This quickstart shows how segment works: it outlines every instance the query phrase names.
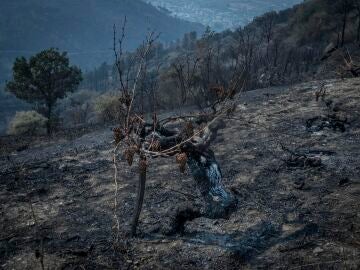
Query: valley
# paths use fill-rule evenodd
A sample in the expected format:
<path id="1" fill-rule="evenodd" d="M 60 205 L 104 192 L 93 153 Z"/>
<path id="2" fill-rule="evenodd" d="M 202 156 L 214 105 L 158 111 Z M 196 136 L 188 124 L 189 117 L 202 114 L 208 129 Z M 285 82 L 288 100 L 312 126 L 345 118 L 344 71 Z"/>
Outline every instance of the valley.
<path id="1" fill-rule="evenodd" d="M 172 15 L 182 19 L 203 24 L 203 25 L 210 26 L 213 30 L 220 31 L 228 29 L 234 29 L 240 26 L 244 26 L 252 21 L 254 17 L 259 16 L 266 12 L 274 10 L 283 10 L 303 1 L 300 0 L 274 0 L 270 1 L 262 0 L 249 1 L 243 0 L 226 0 L 222 1 L 210 0 L 196 0 L 192 1 L 186 0 L 148 0 L 148 2 L 157 7 L 162 7 L 167 9 L 170 13 Z"/>

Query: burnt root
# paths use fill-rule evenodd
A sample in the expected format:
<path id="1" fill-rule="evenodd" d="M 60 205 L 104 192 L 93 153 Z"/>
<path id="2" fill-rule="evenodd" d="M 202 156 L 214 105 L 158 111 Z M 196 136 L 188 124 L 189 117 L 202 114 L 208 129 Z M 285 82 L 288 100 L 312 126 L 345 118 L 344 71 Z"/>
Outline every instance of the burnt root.
<path id="1" fill-rule="evenodd" d="M 325 116 L 327 117 L 321 116 L 314 117 L 312 118 L 307 120 L 306 123 L 306 127 L 308 131 L 315 132 L 321 131 L 325 129 L 329 129 L 335 131 L 345 132 L 347 124 L 348 124 L 346 119 L 341 119 L 335 114 L 331 114 L 333 115 Z"/>
<path id="2" fill-rule="evenodd" d="M 190 206 L 185 206 L 178 208 L 174 218 L 173 218 L 172 222 L 170 226 L 170 230 L 164 233 L 167 235 L 173 235 L 178 234 L 183 235 L 185 231 L 185 226 L 186 222 L 191 221 L 195 219 L 203 216 L 203 215 L 200 210 L 201 209 L 194 208 Z"/>

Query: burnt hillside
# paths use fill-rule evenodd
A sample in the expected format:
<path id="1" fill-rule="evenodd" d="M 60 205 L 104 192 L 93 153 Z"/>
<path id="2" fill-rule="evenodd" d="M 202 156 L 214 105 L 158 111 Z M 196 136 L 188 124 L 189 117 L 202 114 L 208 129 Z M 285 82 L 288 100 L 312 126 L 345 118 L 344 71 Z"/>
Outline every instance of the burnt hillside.
<path id="1" fill-rule="evenodd" d="M 314 80 L 360 76 L 351 72 L 351 67 L 359 70 L 360 56 L 360 2 L 336 0 L 310 0 L 278 12 L 269 12 L 257 17 L 250 23 L 235 30 L 228 30 L 218 33 L 209 30 L 197 39 L 190 34 L 186 34 L 181 41 L 168 48 L 158 45 L 154 51 L 150 64 L 154 69 L 160 65 L 160 91 L 165 98 L 170 100 L 170 106 L 178 106 L 178 100 L 172 98 L 177 95 L 178 83 L 174 79 L 176 72 L 173 67 L 177 65 L 187 66 L 189 61 L 193 65 L 195 59 L 204 57 L 206 51 L 211 51 L 210 58 L 211 65 L 231 66 L 237 61 L 243 66 L 247 74 L 247 82 L 245 89 L 250 90 L 272 86 L 279 86 Z M 113 69 L 112 65 L 100 67 L 86 74 L 83 86 L 86 89 L 101 89 L 110 90 L 114 87 L 108 76 Z M 226 75 L 227 71 L 219 70 L 212 75 L 210 85 L 221 85 L 229 81 Z M 193 82 L 198 89 L 200 82 Z M 103 72 L 104 67 L 109 73 Z"/>
<path id="2" fill-rule="evenodd" d="M 46 268 L 65 269 L 83 268 L 90 269 L 240 269 L 301 269 L 357 269 L 360 264 L 360 230 L 359 223 L 360 169 L 358 159 L 360 152 L 360 100 L 358 79 L 346 79 L 309 82 L 288 87 L 269 88 L 242 93 L 234 115 L 225 121 L 227 126 L 219 134 L 212 148 L 223 171 L 225 188 L 238 198 L 238 206 L 229 219 L 212 220 L 202 217 L 186 223 L 182 234 L 174 230 L 175 214 L 178 209 L 202 207 L 203 202 L 188 171 L 181 175 L 175 162 L 165 162 L 161 158 L 153 160 L 146 186 L 145 204 L 140 219 L 138 238 L 127 238 L 135 199 L 136 185 L 136 167 L 129 169 L 124 160 L 119 161 L 120 172 L 118 201 L 120 206 L 117 213 L 121 226 L 121 244 L 113 245 L 113 213 L 114 191 L 112 153 L 112 131 L 100 130 L 79 138 L 39 144 L 33 142 L 17 151 L 4 152 L 0 158 L 0 204 L 0 264 L 3 269 L 41 269 L 39 254 L 43 254 L 43 263 Z M 8 145 L 10 141 L 2 141 L 2 145 Z"/>

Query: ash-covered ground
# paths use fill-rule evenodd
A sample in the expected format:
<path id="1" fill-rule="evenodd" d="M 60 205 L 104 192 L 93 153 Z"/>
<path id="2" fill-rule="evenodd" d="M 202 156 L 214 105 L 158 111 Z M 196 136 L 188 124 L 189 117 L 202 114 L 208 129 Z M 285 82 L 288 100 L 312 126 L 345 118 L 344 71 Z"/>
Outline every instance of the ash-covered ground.
<path id="1" fill-rule="evenodd" d="M 112 133 L 110 129 L 96 131 L 75 139 L 64 139 L 40 144 L 31 142 L 10 153 L 5 149 L 9 144 L 2 140 L 0 162 L 0 269 L 102 269 L 360 269 L 360 79 L 350 79 L 342 81 L 311 82 L 293 86 L 258 90 L 242 94 L 236 112 L 228 119 L 224 119 L 226 125 L 212 145 L 224 176 L 224 185 L 238 198 L 238 206 L 230 218 L 213 220 L 202 218 L 187 222 L 183 233 L 169 236 L 167 232 L 172 229 L 177 211 L 185 207 L 201 207 L 203 202 L 189 173 L 181 174 L 174 160 L 156 159 L 151 161 L 148 177 L 144 205 L 140 220 L 138 238 L 130 238 L 128 234 L 135 202 L 137 181 L 136 166 L 129 168 L 124 160 L 118 164 L 120 170 L 117 215 L 120 226 L 120 240 L 115 243 L 114 192 L 114 167 L 112 161 Z M 316 101 L 316 93 L 325 94 Z"/>

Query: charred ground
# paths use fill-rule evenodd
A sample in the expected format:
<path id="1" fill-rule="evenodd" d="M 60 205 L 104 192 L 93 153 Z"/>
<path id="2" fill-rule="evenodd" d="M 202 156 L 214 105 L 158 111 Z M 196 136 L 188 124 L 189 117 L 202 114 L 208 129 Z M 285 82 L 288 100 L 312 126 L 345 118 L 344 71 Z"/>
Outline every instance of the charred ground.
<path id="1" fill-rule="evenodd" d="M 203 205 L 190 173 L 180 174 L 175 162 L 167 164 L 161 158 L 154 160 L 149 172 L 144 205 L 139 226 L 139 238 L 127 237 L 135 201 L 136 187 L 136 167 L 129 169 L 123 160 L 119 165 L 121 172 L 118 200 L 120 204 L 117 215 L 120 221 L 122 237 L 120 243 L 113 244 L 114 226 L 113 208 L 114 194 L 111 130 L 101 130 L 86 134 L 77 139 L 59 140 L 40 145 L 33 144 L 13 152 L 3 150 L 0 162 L 1 187 L 0 196 L 1 208 L 0 257 L 1 269 L 41 269 L 42 260 L 46 269 L 155 269 L 219 269 L 258 269 L 355 269 L 359 268 L 360 238 L 360 168 L 358 158 L 360 151 L 360 79 L 348 79 L 306 83 L 289 87 L 271 88 L 243 93 L 234 116 L 226 120 L 226 128 L 220 131 L 212 147 L 222 168 L 226 188 L 234 193 L 238 200 L 237 210 L 228 219 L 210 220 L 202 217 L 186 223 L 183 231 L 173 231 L 177 224 L 176 214 L 182 209 L 194 209 Z M 315 97 L 321 87 L 327 93 L 317 101 Z"/>

